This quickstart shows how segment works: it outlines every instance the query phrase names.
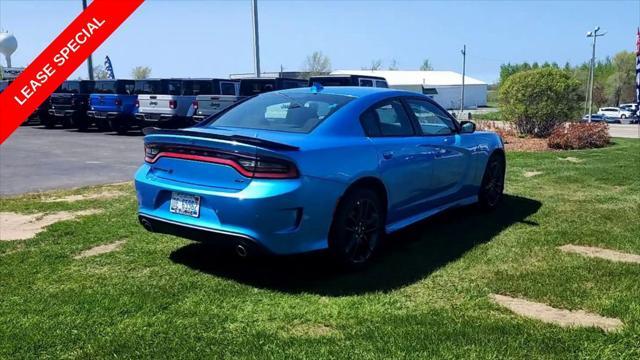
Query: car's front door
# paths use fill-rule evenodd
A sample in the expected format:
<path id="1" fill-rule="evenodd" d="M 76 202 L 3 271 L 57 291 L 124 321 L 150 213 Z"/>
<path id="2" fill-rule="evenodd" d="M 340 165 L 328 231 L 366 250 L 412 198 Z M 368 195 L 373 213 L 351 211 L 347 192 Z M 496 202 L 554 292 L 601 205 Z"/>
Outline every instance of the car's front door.
<path id="1" fill-rule="evenodd" d="M 392 99 L 377 104 L 362 114 L 361 121 L 367 135 L 378 153 L 380 175 L 387 187 L 389 204 L 388 223 L 393 223 L 417 214 L 423 201 L 423 191 L 431 175 L 431 162 L 433 155 L 420 146 L 421 138 L 416 135 L 416 129 L 401 100 L 397 99 Z"/>
<path id="2" fill-rule="evenodd" d="M 406 98 L 406 102 L 411 114 L 419 124 L 420 138 L 420 145 L 433 154 L 433 172 L 429 186 L 425 189 L 427 201 L 426 205 L 431 206 L 445 204 L 459 199 L 464 195 L 462 191 L 469 174 L 471 157 L 470 151 L 461 146 L 461 139 L 457 132 L 455 121 L 443 110 L 428 100 L 415 98 Z"/>

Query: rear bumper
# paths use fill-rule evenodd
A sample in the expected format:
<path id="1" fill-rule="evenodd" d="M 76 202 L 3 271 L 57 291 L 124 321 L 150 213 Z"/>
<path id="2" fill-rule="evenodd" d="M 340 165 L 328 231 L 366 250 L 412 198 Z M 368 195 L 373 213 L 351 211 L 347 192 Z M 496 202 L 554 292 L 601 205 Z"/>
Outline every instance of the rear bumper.
<path id="1" fill-rule="evenodd" d="M 147 126 L 166 127 L 172 127 L 181 125 L 186 122 L 186 117 L 181 116 L 173 114 L 164 114 L 142 113 L 135 114 L 136 123 L 143 127 Z"/>
<path id="2" fill-rule="evenodd" d="M 59 110 L 49 109 L 48 112 L 50 116 L 59 117 L 72 117 L 77 112 L 79 112 L 79 110 Z"/>
<path id="3" fill-rule="evenodd" d="M 177 222 L 143 214 L 138 214 L 139 223 L 149 231 L 178 236 L 195 241 L 202 242 L 213 243 L 224 248 L 234 249 L 239 245 L 248 250 L 248 254 L 257 255 L 274 255 L 270 251 L 254 239 L 242 234 L 232 233 L 203 227 L 184 224 Z"/>
<path id="4" fill-rule="evenodd" d="M 150 166 L 146 164 L 137 171 L 135 182 L 139 208 L 139 216 L 170 224 L 165 231 L 171 234 L 199 241 L 217 240 L 219 237 L 210 234 L 220 234 L 251 243 L 269 253 L 280 255 L 294 254 L 326 249 L 328 245 L 328 235 L 336 202 L 346 186 L 338 182 L 313 178 L 304 178 L 288 180 L 253 180 L 242 190 L 230 190 L 172 181 L 155 177 L 150 170 Z M 172 192 L 200 196 L 200 214 L 198 218 L 173 213 L 169 210 Z M 208 233 L 208 237 L 185 235 L 187 229 Z"/>
<path id="5" fill-rule="evenodd" d="M 98 119 L 105 119 L 110 120 L 125 117 L 125 113 L 121 112 L 105 111 L 107 112 L 97 111 L 87 111 L 87 116 L 91 118 Z"/>

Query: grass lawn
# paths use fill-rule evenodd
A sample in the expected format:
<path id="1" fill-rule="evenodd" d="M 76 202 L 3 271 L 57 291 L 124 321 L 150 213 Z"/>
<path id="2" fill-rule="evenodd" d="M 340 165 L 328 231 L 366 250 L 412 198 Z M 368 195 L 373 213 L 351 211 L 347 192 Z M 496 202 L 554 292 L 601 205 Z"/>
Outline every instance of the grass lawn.
<path id="1" fill-rule="evenodd" d="M 600 150 L 508 154 L 507 196 L 500 210 L 485 215 L 471 208 L 457 209 L 393 235 L 386 253 L 368 270 L 353 274 L 340 274 L 326 267 L 322 257 L 310 256 L 248 262 L 218 254 L 215 248 L 170 236 L 147 233 L 136 223 L 136 200 L 130 184 L 112 187 L 128 194 L 114 199 L 94 199 L 68 203 L 41 201 L 52 196 L 97 192 L 101 187 L 1 199 L 0 211 L 27 213 L 67 210 L 104 209 L 104 213 L 56 223 L 30 240 L 0 241 L 0 358 L 352 358 L 553 358 L 640 359 L 640 265 L 620 263 L 563 253 L 556 247 L 567 244 L 589 245 L 640 254 L 640 141 L 616 139 L 613 146 Z M 519 297 L 566 309 L 579 309 L 622 320 L 625 328 L 611 334 L 595 328 L 565 328 L 521 317 L 493 303 L 488 296 L 493 293 Z M 88 248 L 124 240 L 121 250 L 79 259 L 73 257 Z M 525 177 L 525 172 L 542 171 L 540 175 Z"/>

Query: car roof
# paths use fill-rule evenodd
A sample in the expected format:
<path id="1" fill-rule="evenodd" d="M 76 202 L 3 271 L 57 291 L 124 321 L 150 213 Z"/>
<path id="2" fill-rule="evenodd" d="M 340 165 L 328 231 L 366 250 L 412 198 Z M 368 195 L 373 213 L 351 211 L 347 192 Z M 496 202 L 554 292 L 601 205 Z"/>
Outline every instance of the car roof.
<path id="1" fill-rule="evenodd" d="M 409 95 L 419 96 L 422 94 L 406 91 L 387 88 L 366 87 L 348 86 L 326 86 L 318 93 L 349 96 L 358 98 L 374 94 L 389 93 L 394 93 L 398 95 L 404 94 Z M 302 87 L 300 88 L 295 88 L 276 91 L 283 93 L 296 93 L 298 94 L 311 93 L 311 87 Z"/>

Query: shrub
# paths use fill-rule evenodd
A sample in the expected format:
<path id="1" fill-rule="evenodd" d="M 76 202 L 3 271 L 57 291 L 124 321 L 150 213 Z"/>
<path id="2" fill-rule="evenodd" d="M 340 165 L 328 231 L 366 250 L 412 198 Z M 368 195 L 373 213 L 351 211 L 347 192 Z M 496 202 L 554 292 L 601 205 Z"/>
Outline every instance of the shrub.
<path id="1" fill-rule="evenodd" d="M 609 144 L 610 139 L 607 125 L 603 123 L 566 123 L 555 128 L 547 139 L 549 148 L 568 150 L 574 149 L 597 148 L 603 147 Z"/>
<path id="2" fill-rule="evenodd" d="M 567 121 L 573 120 L 578 113 L 580 106 L 579 82 L 562 70 L 551 68 L 543 68 L 534 70 L 522 71 L 511 76 L 500 86 L 500 101 L 504 118 L 514 121 L 516 127 L 520 134 L 546 138 L 557 125 Z"/>

